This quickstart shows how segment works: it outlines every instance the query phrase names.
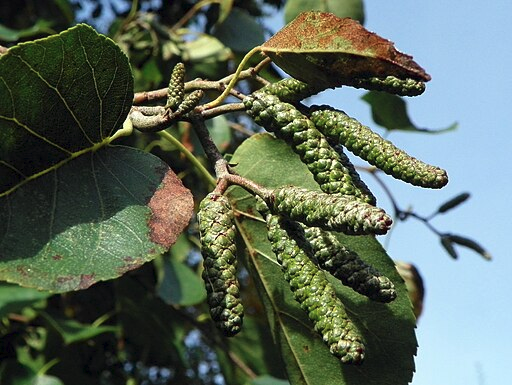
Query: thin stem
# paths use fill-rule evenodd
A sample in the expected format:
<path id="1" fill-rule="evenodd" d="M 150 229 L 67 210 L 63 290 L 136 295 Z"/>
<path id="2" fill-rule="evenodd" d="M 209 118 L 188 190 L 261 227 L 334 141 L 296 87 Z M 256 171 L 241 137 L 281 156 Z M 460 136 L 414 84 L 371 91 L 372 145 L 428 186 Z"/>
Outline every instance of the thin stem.
<path id="1" fill-rule="evenodd" d="M 210 173 L 194 155 L 178 140 L 172 135 L 166 131 L 161 131 L 157 133 L 162 137 L 177 147 L 179 151 L 185 155 L 185 156 L 198 170 L 208 182 L 210 185 L 215 186 L 216 184 L 216 180 Z"/>
<path id="2" fill-rule="evenodd" d="M 204 122 L 204 120 L 198 116 L 191 119 L 195 131 L 211 164 L 213 164 L 217 178 L 222 181 L 226 181 L 230 184 L 235 184 L 240 186 L 253 193 L 258 195 L 264 199 L 268 199 L 273 191 L 266 188 L 250 180 L 230 172 L 228 163 L 224 158 L 213 141 Z M 225 187 L 222 185 L 221 189 Z"/>
<path id="3" fill-rule="evenodd" d="M 436 234 L 436 235 L 441 236 L 444 234 L 442 233 L 432 226 L 428 219 L 428 218 L 423 217 L 413 212 L 409 212 L 408 215 L 424 223 L 430 230 Z"/>
<path id="4" fill-rule="evenodd" d="M 128 116 L 123 123 L 123 124 L 122 128 L 116 131 L 110 138 L 109 143 L 117 139 L 117 138 L 131 135 L 133 132 L 133 124 L 130 118 Z"/>
<path id="5" fill-rule="evenodd" d="M 231 112 L 245 111 L 246 109 L 245 105 L 242 103 L 233 103 L 229 104 L 223 105 L 207 110 L 203 111 L 199 113 L 201 117 L 202 118 L 206 120 L 211 118 Z"/>
<path id="6" fill-rule="evenodd" d="M 404 211 L 400 209 L 391 192 L 385 183 L 378 177 L 377 173 L 377 169 L 373 168 L 365 168 L 365 170 L 369 172 L 375 179 L 384 191 L 388 197 L 393 207 L 394 212 L 394 216 L 403 219 L 401 214 L 405 212 Z"/>
<path id="7" fill-rule="evenodd" d="M 377 169 L 373 168 L 372 169 L 364 168 L 367 171 L 373 176 L 389 198 L 394 210 L 394 216 L 402 221 L 410 217 L 414 218 L 424 223 L 425 226 L 438 236 L 442 236 L 442 233 L 435 228 L 429 221 L 430 218 L 421 216 L 411 211 L 405 211 L 400 208 L 394 198 L 391 192 L 387 186 L 377 175 Z"/>
<path id="8" fill-rule="evenodd" d="M 138 0 L 133 0 L 132 3 L 131 10 L 130 8 L 129 14 L 128 14 L 126 19 L 129 20 L 133 20 L 135 17 L 137 13 L 138 7 Z"/>
<path id="9" fill-rule="evenodd" d="M 235 74 L 231 74 L 217 81 L 212 81 L 197 79 L 185 83 L 185 92 L 190 92 L 198 89 L 207 90 L 215 90 L 221 92 L 225 90 L 225 84 L 230 82 L 234 78 Z M 157 100 L 166 99 L 168 94 L 168 88 L 161 88 L 161 89 L 150 91 L 139 92 L 134 94 L 133 104 L 141 104 L 143 103 Z M 240 72 L 238 79 L 239 80 L 250 78 L 254 78 L 264 85 L 270 83 L 257 75 L 265 66 L 269 64 L 271 60 L 269 58 L 265 58 L 254 67 L 249 68 Z M 240 99 L 244 96 L 236 90 L 231 90 L 230 94 Z"/>
<path id="10" fill-rule="evenodd" d="M 203 106 L 204 109 L 212 108 L 217 106 L 228 96 L 230 92 L 234 87 L 236 83 L 239 79 L 239 76 L 245 66 L 251 57 L 256 53 L 261 51 L 261 46 L 255 47 L 246 54 L 240 63 L 237 69 L 233 75 L 233 77 L 222 94 L 218 98 L 211 102 Z"/>
<path id="11" fill-rule="evenodd" d="M 209 161 L 216 168 L 217 178 L 221 177 L 220 176 L 217 169 L 221 163 L 226 162 L 211 137 L 202 117 L 195 115 L 190 119 L 194 129 Z"/>
<path id="12" fill-rule="evenodd" d="M 251 193 L 260 197 L 265 200 L 271 199 L 272 194 L 272 190 L 264 187 L 251 180 L 235 174 L 227 174 L 222 177 L 230 183 L 230 184 L 234 184 L 244 188 Z"/>
<path id="13" fill-rule="evenodd" d="M 173 31 L 180 28 L 184 25 L 203 7 L 207 5 L 217 3 L 221 3 L 221 1 L 219 0 L 203 0 L 193 6 L 171 29 Z"/>

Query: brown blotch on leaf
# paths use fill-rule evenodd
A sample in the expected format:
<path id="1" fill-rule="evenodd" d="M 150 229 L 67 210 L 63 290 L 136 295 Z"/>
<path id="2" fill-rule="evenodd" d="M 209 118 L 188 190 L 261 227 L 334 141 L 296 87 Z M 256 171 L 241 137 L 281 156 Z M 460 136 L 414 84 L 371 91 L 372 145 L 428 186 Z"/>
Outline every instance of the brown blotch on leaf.
<path id="1" fill-rule="evenodd" d="M 188 224 L 192 216 L 194 204 L 191 192 L 184 186 L 179 178 L 169 169 L 166 173 L 162 182 L 158 190 L 154 193 L 148 205 L 151 210 L 151 216 L 149 220 L 150 236 L 151 241 L 164 247 L 168 248 L 175 243 L 177 238 Z"/>

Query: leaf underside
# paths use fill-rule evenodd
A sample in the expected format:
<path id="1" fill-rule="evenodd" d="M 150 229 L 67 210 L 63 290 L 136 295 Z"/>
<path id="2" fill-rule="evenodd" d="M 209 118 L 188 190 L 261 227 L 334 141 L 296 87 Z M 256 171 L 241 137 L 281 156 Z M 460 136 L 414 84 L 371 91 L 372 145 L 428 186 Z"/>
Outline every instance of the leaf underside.
<path id="1" fill-rule="evenodd" d="M 340 18 L 330 13 L 318 12 L 303 12 L 290 23 L 278 32 L 262 45 L 261 51 L 267 55 L 281 68 L 293 77 L 318 87 L 329 88 L 338 87 L 345 84 L 346 80 L 365 79 L 373 77 L 384 78 L 388 76 L 394 76 L 400 79 L 413 79 L 419 81 L 427 81 L 431 78 L 411 57 L 396 50 L 393 43 L 367 30 L 355 20 L 348 18 Z"/>

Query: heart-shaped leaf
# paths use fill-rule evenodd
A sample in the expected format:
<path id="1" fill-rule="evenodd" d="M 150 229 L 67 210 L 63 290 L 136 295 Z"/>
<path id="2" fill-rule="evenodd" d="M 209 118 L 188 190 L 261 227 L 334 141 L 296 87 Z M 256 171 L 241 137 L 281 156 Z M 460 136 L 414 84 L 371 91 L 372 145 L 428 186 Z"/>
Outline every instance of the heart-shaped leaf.
<path id="1" fill-rule="evenodd" d="M 409 79 L 420 82 L 431 80 L 430 76 L 408 55 L 402 53 L 395 49 L 393 43 L 367 30 L 358 22 L 349 18 L 340 18 L 331 13 L 317 12 L 303 12 L 261 46 L 261 51 L 270 57 L 279 67 L 292 76 L 307 83 L 326 88 L 338 87 L 344 84 L 351 85 L 355 80 L 362 79 L 376 78 L 383 79 L 389 76 L 404 80 Z"/>
<path id="2" fill-rule="evenodd" d="M 191 195 L 165 163 L 153 156 L 135 149 L 109 146 L 113 133 L 121 126 L 129 111 L 133 97 L 133 81 L 127 58 L 114 42 L 85 25 L 78 25 L 58 35 L 18 45 L 0 57 L 0 219 L 0 279 L 31 287 L 59 292 L 83 289 L 98 281 L 114 278 L 152 259 L 170 246 L 190 220 L 193 204 Z"/>
<path id="3" fill-rule="evenodd" d="M 414 334 L 415 321 L 410 301 L 403 281 L 398 274 L 391 260 L 374 237 L 338 235 L 343 244 L 355 251 L 368 263 L 374 266 L 393 281 L 398 293 L 397 299 L 389 304 L 376 303 L 356 293 L 332 279 L 337 292 L 366 341 L 366 361 L 359 367 L 344 365 L 332 355 L 319 337 L 312 329 L 312 325 L 293 297 L 279 265 L 266 238 L 266 225 L 258 217 L 253 196 L 240 188 L 230 188 L 229 195 L 238 214 L 238 227 L 247 251 L 243 256 L 265 307 L 275 342 L 281 351 L 291 383 L 315 385 L 334 384 L 348 384 L 389 385 L 406 384 L 411 380 L 414 367 L 413 356 L 416 351 L 416 340 Z M 304 165 L 285 143 L 267 134 L 259 134 L 245 141 L 237 150 L 232 159 L 238 173 L 268 187 L 276 187 L 290 184 L 318 190 L 318 187 Z"/>

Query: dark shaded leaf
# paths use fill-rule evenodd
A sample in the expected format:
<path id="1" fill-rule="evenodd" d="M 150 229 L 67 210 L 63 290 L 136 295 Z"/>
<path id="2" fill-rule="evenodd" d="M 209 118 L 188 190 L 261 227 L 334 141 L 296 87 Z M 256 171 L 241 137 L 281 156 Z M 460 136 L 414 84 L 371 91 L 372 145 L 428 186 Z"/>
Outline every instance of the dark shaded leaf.
<path id="1" fill-rule="evenodd" d="M 188 266 L 184 263 L 171 256 L 165 255 L 162 259 L 162 269 L 157 290 L 159 296 L 168 304 L 187 306 L 194 305 L 200 303 L 206 299 L 206 293 L 203 282 L 199 276 Z"/>
<path id="2" fill-rule="evenodd" d="M 63 340 L 66 345 L 74 343 L 86 341 L 104 333 L 114 333 L 119 332 L 119 328 L 116 326 L 108 326 L 83 324 L 74 320 L 68 320 L 53 318 L 48 315 L 43 313 L 43 317 L 46 318 L 50 326 L 51 327 L 56 330 Z"/>
<path id="3" fill-rule="evenodd" d="M 0 197 L 13 191 L 18 187 L 53 170 L 85 153 L 93 151 L 109 143 L 111 135 L 122 125 L 130 108 L 133 97 L 133 82 L 127 58 L 114 42 L 85 25 L 79 25 L 59 34 L 32 42 L 24 43 L 9 49 L 8 53 L 0 56 Z"/>
<path id="4" fill-rule="evenodd" d="M 468 248 L 476 252 L 481 255 L 484 259 L 489 260 L 493 259 L 489 252 L 480 245 L 480 244 L 473 240 L 466 237 L 461 236 L 452 234 L 447 234 L 446 237 L 448 237 L 452 243 L 454 243 Z"/>
<path id="5" fill-rule="evenodd" d="M 237 52 L 246 52 L 263 43 L 265 39 L 263 28 L 256 20 L 245 11 L 235 7 L 227 16 L 223 22 L 217 25 L 213 35 L 218 39 L 226 46 Z"/>
<path id="6" fill-rule="evenodd" d="M 453 243 L 449 235 L 442 235 L 440 239 L 441 243 L 444 248 L 453 259 L 457 259 L 458 255 L 453 245 Z"/>
<path id="7" fill-rule="evenodd" d="M 457 128 L 458 124 L 455 123 L 443 129 L 435 129 L 421 128 L 414 125 L 408 115 L 406 102 L 401 97 L 383 92 L 375 91 L 370 91 L 361 98 L 370 105 L 374 122 L 388 130 L 395 130 L 412 131 L 426 133 L 440 133 L 453 130 Z"/>
<path id="8" fill-rule="evenodd" d="M 241 212 L 238 218 L 238 226 L 247 250 L 243 257 L 254 281 L 266 310 L 274 340 L 280 350 L 292 384 L 369 384 L 390 385 L 407 384 L 411 379 L 414 366 L 413 357 L 417 347 L 414 332 L 415 320 L 405 286 L 391 261 L 375 238 L 371 236 L 347 236 L 340 234 L 339 238 L 345 246 L 358 253 L 366 262 L 371 264 L 393 281 L 398 291 L 398 298 L 390 304 L 375 303 L 345 287 L 335 280 L 331 280 L 353 320 L 361 331 L 366 342 L 367 358 L 361 368 L 343 364 L 330 354 L 323 342 L 313 330 L 310 321 L 295 301 L 266 238 L 266 225 L 260 221 L 251 196 L 241 188 L 233 188 L 228 193 L 235 207 Z M 263 133 L 248 139 L 237 149 L 232 160 L 240 174 L 268 187 L 276 187 L 291 184 L 318 190 L 318 186 L 307 172 L 307 168 L 285 143 Z"/>
<path id="9" fill-rule="evenodd" d="M 364 9 L 362 0 L 325 0 L 320 2 L 317 0 L 288 0 L 285 5 L 284 14 L 286 24 L 290 22 L 302 12 L 316 10 L 316 11 L 329 12 L 341 18 L 348 17 L 357 20 L 362 24 L 364 23 Z"/>
<path id="10" fill-rule="evenodd" d="M 0 283 L 0 319 L 11 313 L 19 312 L 24 308 L 28 306 L 33 306 L 37 303 L 47 298 L 52 295 L 52 293 L 39 291 L 34 289 L 21 287 L 17 285 L 4 283 Z"/>
<path id="11" fill-rule="evenodd" d="M 304 12 L 263 44 L 261 51 L 267 55 L 282 69 L 293 77 L 323 89 L 336 87 L 346 84 L 352 84 L 354 79 L 383 78 L 391 76 L 401 79 L 411 79 L 419 81 L 427 81 L 431 78 L 411 57 L 396 50 L 391 42 L 367 30 L 356 21 L 349 18 L 340 18 L 330 13 L 314 12 Z"/>

